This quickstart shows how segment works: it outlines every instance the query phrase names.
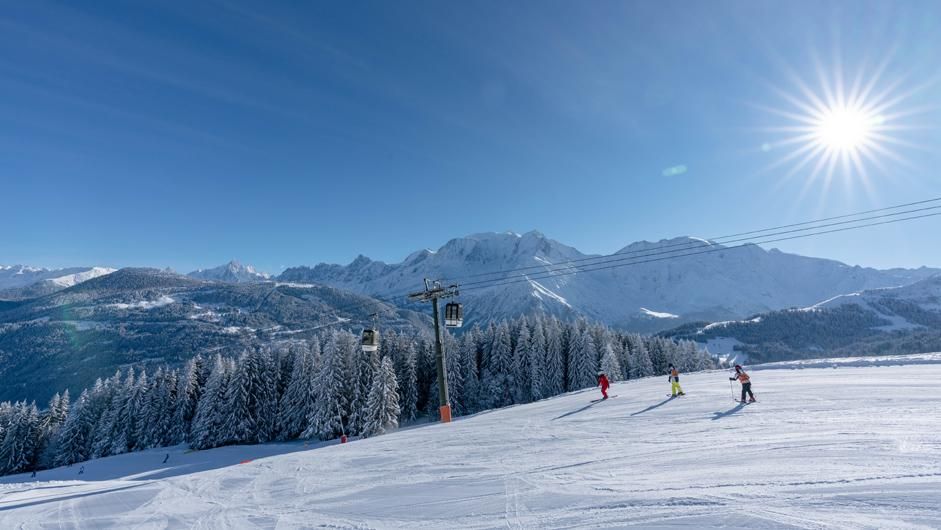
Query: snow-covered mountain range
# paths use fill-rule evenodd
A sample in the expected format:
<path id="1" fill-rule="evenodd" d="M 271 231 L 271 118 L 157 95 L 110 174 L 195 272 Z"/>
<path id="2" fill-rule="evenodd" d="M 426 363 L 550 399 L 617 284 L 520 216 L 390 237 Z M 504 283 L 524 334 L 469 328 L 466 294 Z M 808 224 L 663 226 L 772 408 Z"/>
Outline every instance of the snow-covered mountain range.
<path id="1" fill-rule="evenodd" d="M 408 304 L 405 294 L 422 288 L 424 277 L 460 285 L 466 325 L 539 312 L 568 319 L 583 317 L 629 331 L 654 332 L 671 330 L 670 335 L 745 353 L 767 361 L 827 355 L 888 354 L 941 350 L 941 315 L 936 268 L 877 270 L 754 247 L 730 248 L 690 237 L 630 244 L 613 256 L 599 259 L 537 233 L 479 233 L 450 241 L 438 249 L 414 252 L 400 263 L 386 264 L 361 256 L 349 264 L 291 268 L 273 279 L 237 262 L 185 276 L 153 269 L 108 269 L 101 267 L 49 270 L 24 267 L 2 267 L 0 277 L 6 296 L 0 294 L 0 398 L 19 399 L 55 388 L 87 384 L 117 367 L 143 364 L 178 364 L 198 352 L 229 351 L 296 337 L 341 318 L 347 328 L 359 329 L 378 308 L 385 308 L 382 327 L 427 326 L 429 308 Z"/>
<path id="2" fill-rule="evenodd" d="M 0 299 L 10 299 L 31 298 L 49 294 L 87 280 L 112 273 L 117 269 L 104 267 L 76 267 L 57 269 L 40 268 L 21 265 L 4 266 L 0 264 Z"/>
<path id="3" fill-rule="evenodd" d="M 475 234 L 450 240 L 438 249 L 414 251 L 401 262 L 389 264 L 360 255 L 348 265 L 324 264 L 288 268 L 276 279 L 236 260 L 214 268 L 193 271 L 186 276 L 211 282 L 237 284 L 277 281 L 301 284 L 319 284 L 381 298 L 400 306 L 407 305 L 405 294 L 422 288 L 425 277 L 460 285 L 468 322 L 482 322 L 538 312 L 569 318 L 582 316 L 624 329 L 647 332 L 670 329 L 688 322 L 739 320 L 753 314 L 795 307 L 805 307 L 834 297 L 868 290 L 909 285 L 941 272 L 932 268 L 880 270 L 848 265 L 832 260 L 800 256 L 754 246 L 728 247 L 692 237 L 633 243 L 608 257 L 587 254 L 533 231 L 521 235 L 509 232 Z M 0 268 L 0 299 L 23 299 L 51 293 L 89 278 L 114 271 L 102 267 L 49 270 L 18 266 Z"/>
<path id="4" fill-rule="evenodd" d="M 243 265 L 235 259 L 228 263 L 220 266 L 208 269 L 200 269 L 189 273 L 188 276 L 194 278 L 204 280 L 231 283 L 251 283 L 262 282 L 270 279 L 270 275 L 256 270 L 252 265 Z"/>
<path id="5" fill-rule="evenodd" d="M 540 311 L 565 317 L 583 316 L 618 327 L 640 331 L 655 331 L 672 328 L 685 322 L 739 319 L 755 313 L 792 307 L 802 307 L 838 295 L 870 289 L 908 285 L 941 271 L 927 268 L 881 270 L 851 266 L 832 260 L 800 256 L 750 245 L 742 248 L 726 247 L 695 238 L 683 237 L 655 242 L 639 242 L 628 245 L 611 258 L 597 259 L 534 231 L 521 235 L 510 233 L 484 233 L 451 240 L 437 250 L 417 250 L 400 263 L 388 264 L 360 256 L 346 266 L 327 264 L 286 269 L 278 279 L 284 281 L 327 284 L 352 291 L 402 301 L 404 291 L 421 289 L 424 277 L 461 284 L 467 321 L 481 321 Z M 474 282 L 507 279 L 494 285 Z M 509 274 L 500 272 L 522 268 L 526 270 Z M 595 269 L 589 273 L 571 273 Z M 703 252 L 683 257 L 677 255 Z"/>

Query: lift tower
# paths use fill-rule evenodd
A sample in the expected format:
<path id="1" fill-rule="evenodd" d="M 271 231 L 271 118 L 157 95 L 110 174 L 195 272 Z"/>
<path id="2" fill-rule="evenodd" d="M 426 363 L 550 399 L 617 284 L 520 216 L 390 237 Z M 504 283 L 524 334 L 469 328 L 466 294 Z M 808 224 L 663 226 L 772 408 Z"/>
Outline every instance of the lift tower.
<path id="1" fill-rule="evenodd" d="M 458 295 L 457 285 L 442 287 L 440 281 L 433 281 L 425 279 L 425 290 L 407 295 L 410 301 L 431 302 L 433 309 L 433 318 L 435 330 L 435 340 L 437 375 L 439 386 L 439 410 L 441 422 L 448 424 L 451 420 L 451 408 L 450 404 L 444 351 L 442 341 L 438 300 L 442 298 L 450 298 Z"/>

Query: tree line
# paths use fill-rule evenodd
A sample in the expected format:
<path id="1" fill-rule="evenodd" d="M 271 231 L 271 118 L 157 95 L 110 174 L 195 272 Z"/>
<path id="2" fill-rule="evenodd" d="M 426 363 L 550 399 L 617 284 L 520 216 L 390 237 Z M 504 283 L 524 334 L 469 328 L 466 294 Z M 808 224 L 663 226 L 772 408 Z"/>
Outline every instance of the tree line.
<path id="1" fill-rule="evenodd" d="M 359 337 L 347 331 L 332 330 L 309 340 L 256 348 L 236 356 L 193 357 L 182 369 L 159 368 L 154 372 L 128 370 L 97 381 L 72 402 L 68 392 L 54 396 L 45 410 L 40 411 L 34 402 L 0 403 L 0 475 L 74 464 L 89 459 L 187 442 L 194 449 L 302 438 L 328 440 L 345 435 L 369 437 L 397 428 L 399 424 L 438 415 L 437 381 L 433 337 L 425 332 L 383 334 L 379 352 L 362 353 Z M 457 336 L 444 334 L 448 380 L 453 414 L 459 416 L 508 405 L 529 402 L 596 385 L 596 372 L 601 369 L 614 381 L 664 374 L 670 362 L 686 372 L 712 368 L 715 361 L 692 342 L 624 333 L 582 320 L 566 322 L 537 315 L 472 328 Z"/>

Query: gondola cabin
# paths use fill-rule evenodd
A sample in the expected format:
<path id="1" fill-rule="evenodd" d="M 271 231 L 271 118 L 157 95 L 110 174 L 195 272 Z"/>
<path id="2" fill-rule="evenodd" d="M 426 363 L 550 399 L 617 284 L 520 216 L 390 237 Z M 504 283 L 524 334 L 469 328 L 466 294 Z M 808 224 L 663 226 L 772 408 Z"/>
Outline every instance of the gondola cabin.
<path id="1" fill-rule="evenodd" d="M 463 309 L 461 303 L 452 302 L 445 305 L 445 326 L 449 328 L 454 328 L 461 327 L 463 323 Z"/>
<path id="2" fill-rule="evenodd" d="M 365 352 L 373 352 L 378 351 L 379 345 L 379 335 L 378 331 L 371 329 L 364 329 L 362 336 L 362 350 Z"/>

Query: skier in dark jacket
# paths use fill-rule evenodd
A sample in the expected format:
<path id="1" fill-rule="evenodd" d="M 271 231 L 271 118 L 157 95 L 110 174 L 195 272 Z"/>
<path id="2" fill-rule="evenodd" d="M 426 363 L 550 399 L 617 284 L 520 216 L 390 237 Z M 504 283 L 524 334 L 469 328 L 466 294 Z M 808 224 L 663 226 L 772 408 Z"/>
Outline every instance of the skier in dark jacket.
<path id="1" fill-rule="evenodd" d="M 604 400 L 608 399 L 607 389 L 608 389 L 610 385 L 608 380 L 604 372 L 598 372 L 598 386 L 600 386 L 603 397 L 602 399 Z"/>
<path id="2" fill-rule="evenodd" d="M 735 376 L 730 378 L 730 381 L 739 380 L 742 386 L 741 403 L 746 403 L 746 392 L 750 398 L 749 403 L 756 402 L 756 400 L 751 390 L 751 385 L 750 378 L 747 373 L 743 370 L 741 366 L 736 364 L 735 366 L 736 374 Z"/>

